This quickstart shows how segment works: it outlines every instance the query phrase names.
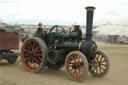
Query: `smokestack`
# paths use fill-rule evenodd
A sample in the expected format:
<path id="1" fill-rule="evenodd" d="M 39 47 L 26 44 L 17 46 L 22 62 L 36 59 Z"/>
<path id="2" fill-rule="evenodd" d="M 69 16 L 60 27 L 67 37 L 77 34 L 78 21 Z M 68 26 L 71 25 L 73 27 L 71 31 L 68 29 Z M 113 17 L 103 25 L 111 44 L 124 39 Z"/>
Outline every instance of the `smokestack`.
<path id="1" fill-rule="evenodd" d="M 93 14 L 95 7 L 86 7 L 85 9 L 87 10 L 87 14 L 86 23 L 86 39 L 88 40 L 92 40 L 92 33 L 93 19 Z"/>

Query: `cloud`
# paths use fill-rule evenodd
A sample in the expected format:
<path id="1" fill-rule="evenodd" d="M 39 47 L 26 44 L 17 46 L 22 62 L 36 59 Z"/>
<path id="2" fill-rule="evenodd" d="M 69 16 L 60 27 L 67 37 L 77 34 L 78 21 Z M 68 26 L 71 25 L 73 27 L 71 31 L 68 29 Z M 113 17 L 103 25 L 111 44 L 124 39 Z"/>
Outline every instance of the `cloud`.
<path id="1" fill-rule="evenodd" d="M 128 1 L 124 0 L 0 0 L 0 8 L 1 14 L 0 12 L 0 17 L 5 17 L 3 18 L 7 20 L 5 21 L 9 21 L 13 20 L 11 17 L 20 22 L 26 22 L 27 24 L 27 20 L 30 23 L 36 23 L 41 20 L 44 22 L 45 19 L 47 23 L 60 23 L 60 22 L 64 24 L 73 23 L 75 22 L 79 24 L 86 25 L 86 11 L 84 8 L 89 5 L 97 7 L 96 8 L 96 10 L 94 12 L 94 24 L 98 24 L 99 25 L 103 23 L 110 22 L 114 23 L 115 24 L 124 24 L 128 25 L 128 18 L 126 18 L 128 13 L 127 11 L 128 5 Z M 6 5 L 4 4 L 5 2 L 6 4 Z M 21 2 L 23 3 L 20 3 Z"/>
<path id="2" fill-rule="evenodd" d="M 21 1 L 13 0 L 0 0 L 0 3 L 17 3 Z"/>

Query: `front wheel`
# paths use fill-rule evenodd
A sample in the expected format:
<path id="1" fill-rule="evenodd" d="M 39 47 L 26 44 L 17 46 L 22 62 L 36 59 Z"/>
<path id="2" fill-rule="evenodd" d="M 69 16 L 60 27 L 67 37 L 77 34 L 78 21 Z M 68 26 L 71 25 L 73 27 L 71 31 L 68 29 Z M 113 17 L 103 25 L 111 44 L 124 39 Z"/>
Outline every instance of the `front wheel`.
<path id="1" fill-rule="evenodd" d="M 110 67 L 110 63 L 108 57 L 101 51 L 97 50 L 95 58 L 95 62 L 96 61 L 98 65 L 94 66 L 91 66 L 91 69 L 90 67 L 89 71 L 94 77 L 101 77 L 105 76 L 108 72 Z"/>
<path id="2" fill-rule="evenodd" d="M 65 62 L 65 68 L 67 72 L 67 74 L 69 77 L 69 78 L 73 80 L 80 81 L 84 80 L 88 73 L 88 63 L 86 58 L 83 53 L 82 53 L 79 51 L 72 51 L 74 52 L 70 52 L 67 56 Z"/>

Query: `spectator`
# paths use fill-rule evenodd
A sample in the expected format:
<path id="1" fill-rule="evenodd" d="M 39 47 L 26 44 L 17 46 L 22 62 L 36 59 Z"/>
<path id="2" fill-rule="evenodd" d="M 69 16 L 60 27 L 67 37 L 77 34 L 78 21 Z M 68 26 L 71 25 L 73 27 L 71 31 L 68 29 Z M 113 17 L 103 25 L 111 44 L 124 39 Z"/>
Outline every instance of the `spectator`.
<path id="1" fill-rule="evenodd" d="M 42 33 L 43 32 L 42 23 L 39 23 L 38 26 L 39 26 L 36 32 L 37 33 Z"/>

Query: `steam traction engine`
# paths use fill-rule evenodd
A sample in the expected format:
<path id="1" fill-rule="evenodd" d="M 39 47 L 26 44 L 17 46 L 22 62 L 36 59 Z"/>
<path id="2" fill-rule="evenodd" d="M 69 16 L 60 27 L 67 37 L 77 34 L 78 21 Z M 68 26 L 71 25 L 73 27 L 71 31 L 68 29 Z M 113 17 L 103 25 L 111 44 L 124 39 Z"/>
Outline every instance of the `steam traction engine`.
<path id="1" fill-rule="evenodd" d="M 97 46 L 95 42 L 92 39 L 92 31 L 93 13 L 94 7 L 87 7 L 87 22 L 86 27 L 87 25 L 86 32 L 86 38 L 78 38 L 77 36 L 78 34 L 74 32 L 72 32 L 69 34 L 67 34 L 64 28 L 60 26 L 56 25 L 51 28 L 47 34 L 45 33 L 34 34 L 34 36 L 33 37 L 26 40 L 23 45 L 21 51 L 22 61 L 24 68 L 28 71 L 36 73 L 44 70 L 46 66 L 51 69 L 55 69 L 57 70 L 64 66 L 65 63 L 65 68 L 67 72 L 67 74 L 72 80 L 81 81 L 87 76 L 88 70 L 93 76 L 98 77 L 102 77 L 108 73 L 109 69 L 109 61 L 107 56 L 102 52 L 98 50 L 97 51 Z"/>

